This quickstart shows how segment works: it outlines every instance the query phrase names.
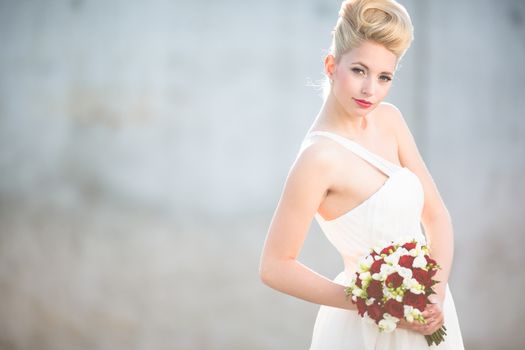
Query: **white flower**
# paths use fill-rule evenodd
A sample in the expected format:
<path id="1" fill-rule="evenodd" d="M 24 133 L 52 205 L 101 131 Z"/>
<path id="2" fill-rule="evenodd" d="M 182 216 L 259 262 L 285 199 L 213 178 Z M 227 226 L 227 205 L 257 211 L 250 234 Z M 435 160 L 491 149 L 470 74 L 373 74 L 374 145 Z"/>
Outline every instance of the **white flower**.
<path id="1" fill-rule="evenodd" d="M 400 247 L 399 248 L 396 252 L 398 252 L 399 256 L 408 255 L 409 253 L 409 252 L 406 248 Z"/>
<path id="2" fill-rule="evenodd" d="M 416 247 L 410 250 L 410 255 L 414 257 L 418 257 L 416 256 L 421 255 L 421 249 L 417 244 Z"/>
<path id="3" fill-rule="evenodd" d="M 378 327 L 379 325 L 379 330 L 386 333 L 392 332 L 396 327 L 399 320 L 398 318 L 394 317 L 387 313 L 385 313 L 382 320 L 380 321 L 379 322 Z"/>
<path id="4" fill-rule="evenodd" d="M 386 279 L 386 275 L 387 276 L 396 271 L 396 270 L 394 267 L 387 264 L 383 264 L 380 269 L 380 273 L 383 279 Z"/>
<path id="5" fill-rule="evenodd" d="M 359 276 L 360 280 L 364 282 L 364 281 L 368 281 L 372 278 L 370 272 L 368 271 L 366 272 L 362 272 Z"/>
<path id="6" fill-rule="evenodd" d="M 425 289 L 421 284 L 417 283 L 415 285 L 410 288 L 410 291 L 415 294 L 420 294 L 424 293 Z"/>
<path id="7" fill-rule="evenodd" d="M 414 288 L 420 284 L 413 278 L 404 278 L 403 283 L 403 287 L 406 289 L 410 290 L 413 288 Z"/>
<path id="8" fill-rule="evenodd" d="M 404 305 L 404 315 L 405 319 L 409 322 L 414 322 L 414 320 L 416 320 L 420 319 L 422 314 L 421 311 L 413 307 L 408 305 Z"/>
<path id="9" fill-rule="evenodd" d="M 404 309 L 405 320 L 407 320 L 409 322 L 414 322 L 414 315 L 412 315 L 412 312 L 414 309 L 415 308 L 409 305 L 404 305 L 405 311 Z"/>
<path id="10" fill-rule="evenodd" d="M 365 297 L 366 292 L 363 290 L 357 287 L 356 288 L 352 290 L 352 294 L 356 296 L 357 297 Z"/>
<path id="11" fill-rule="evenodd" d="M 413 267 L 416 268 L 422 268 L 426 267 L 427 263 L 426 259 L 425 259 L 424 255 L 419 255 L 417 256 L 416 256 L 413 262 Z"/>
<path id="12" fill-rule="evenodd" d="M 401 266 L 398 266 L 396 270 L 397 270 L 398 274 L 402 277 L 406 279 L 412 278 L 412 270 Z"/>
<path id="13" fill-rule="evenodd" d="M 395 299 L 395 295 L 387 288 L 383 288 L 383 295 L 388 299 Z"/>
<path id="14" fill-rule="evenodd" d="M 369 270 L 373 262 L 374 261 L 372 256 L 368 255 L 363 259 L 361 260 L 359 264 L 360 270 L 361 272 L 365 272 Z"/>
<path id="15" fill-rule="evenodd" d="M 404 308 L 404 316 L 407 317 L 414 309 L 414 307 L 409 305 L 405 305 L 403 306 Z"/>
<path id="16" fill-rule="evenodd" d="M 397 265 L 399 261 L 400 255 L 396 252 L 384 258 L 384 261 L 392 265 Z"/>

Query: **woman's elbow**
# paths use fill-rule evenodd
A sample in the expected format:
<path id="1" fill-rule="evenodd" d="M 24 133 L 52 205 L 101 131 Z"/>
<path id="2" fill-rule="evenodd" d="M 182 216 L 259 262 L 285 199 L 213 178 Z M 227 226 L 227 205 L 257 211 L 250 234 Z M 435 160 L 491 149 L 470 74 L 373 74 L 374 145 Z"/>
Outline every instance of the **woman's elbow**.
<path id="1" fill-rule="evenodd" d="M 271 287 L 272 283 L 272 270 L 269 263 L 264 260 L 260 263 L 259 268 L 259 276 L 262 283 L 266 285 Z"/>
<path id="2" fill-rule="evenodd" d="M 259 276 L 262 282 L 263 283 L 271 288 L 275 288 L 284 271 L 284 266 L 287 261 L 276 258 L 263 258 L 260 264 L 259 269 Z"/>

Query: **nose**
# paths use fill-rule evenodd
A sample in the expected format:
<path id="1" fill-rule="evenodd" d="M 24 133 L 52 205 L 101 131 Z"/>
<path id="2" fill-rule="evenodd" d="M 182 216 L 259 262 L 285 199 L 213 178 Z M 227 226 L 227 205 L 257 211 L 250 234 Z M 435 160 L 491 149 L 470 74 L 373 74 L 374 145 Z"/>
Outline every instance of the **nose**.
<path id="1" fill-rule="evenodd" d="M 363 80 L 362 89 L 362 93 L 367 96 L 372 96 L 375 92 L 375 85 L 374 80 L 370 77 L 368 77 Z"/>

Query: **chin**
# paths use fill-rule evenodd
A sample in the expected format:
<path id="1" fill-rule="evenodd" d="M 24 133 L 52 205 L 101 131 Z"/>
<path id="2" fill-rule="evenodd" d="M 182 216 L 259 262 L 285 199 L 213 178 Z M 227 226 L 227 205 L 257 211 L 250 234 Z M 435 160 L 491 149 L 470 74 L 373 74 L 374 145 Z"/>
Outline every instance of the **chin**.
<path id="1" fill-rule="evenodd" d="M 357 116 L 364 117 L 366 116 L 375 109 L 375 105 L 373 105 L 366 109 L 359 109 L 361 108 L 355 109 L 355 113 Z"/>

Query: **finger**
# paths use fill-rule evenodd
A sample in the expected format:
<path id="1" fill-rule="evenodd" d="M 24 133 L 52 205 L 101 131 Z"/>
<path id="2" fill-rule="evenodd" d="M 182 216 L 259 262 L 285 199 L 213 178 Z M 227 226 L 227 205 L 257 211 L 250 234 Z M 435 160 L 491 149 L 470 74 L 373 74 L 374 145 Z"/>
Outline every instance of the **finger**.
<path id="1" fill-rule="evenodd" d="M 442 318 L 443 317 L 443 313 L 441 310 L 437 309 L 432 309 L 434 310 L 425 310 L 422 314 L 422 316 L 426 319 L 438 318 Z"/>
<path id="2" fill-rule="evenodd" d="M 429 318 L 431 319 L 427 319 L 425 324 L 421 324 L 420 329 L 422 332 L 426 332 L 431 330 L 435 328 L 439 324 L 439 320 L 435 318 Z"/>
<path id="3" fill-rule="evenodd" d="M 417 332 L 422 333 L 428 330 L 429 325 L 428 323 L 424 324 L 416 323 L 414 326 L 413 330 Z"/>
<path id="4" fill-rule="evenodd" d="M 402 320 L 404 321 L 400 321 L 398 325 L 400 328 L 414 330 L 417 325 L 416 326 L 415 322 L 409 322 Z"/>
<path id="5" fill-rule="evenodd" d="M 428 304 L 426 307 L 422 313 L 422 314 L 425 318 L 426 315 L 427 317 L 437 313 L 439 312 L 438 308 L 434 305 Z"/>
<path id="6" fill-rule="evenodd" d="M 444 322 L 444 315 L 441 313 L 439 313 L 433 317 L 433 321 L 437 324 L 439 324 L 441 326 Z"/>
<path id="7" fill-rule="evenodd" d="M 414 330 L 414 326 L 410 324 L 405 324 L 401 326 L 398 327 L 400 328 L 408 330 Z"/>
<path id="8" fill-rule="evenodd" d="M 423 329 L 421 333 L 424 335 L 430 335 L 434 333 L 437 329 L 434 325 L 429 325 Z"/>
<path id="9" fill-rule="evenodd" d="M 404 328 L 406 327 L 403 321 L 399 321 L 397 325 L 398 328 Z"/>
<path id="10" fill-rule="evenodd" d="M 413 322 L 403 321 L 401 324 L 401 322 L 397 325 L 401 328 L 414 331 L 417 332 L 419 332 L 422 325 L 419 323 L 415 321 Z"/>
<path id="11" fill-rule="evenodd" d="M 441 328 L 442 324 L 443 323 L 437 322 L 433 322 L 435 323 L 430 324 L 427 329 L 426 331 L 427 331 L 429 335 L 436 332 L 437 331 Z"/>

